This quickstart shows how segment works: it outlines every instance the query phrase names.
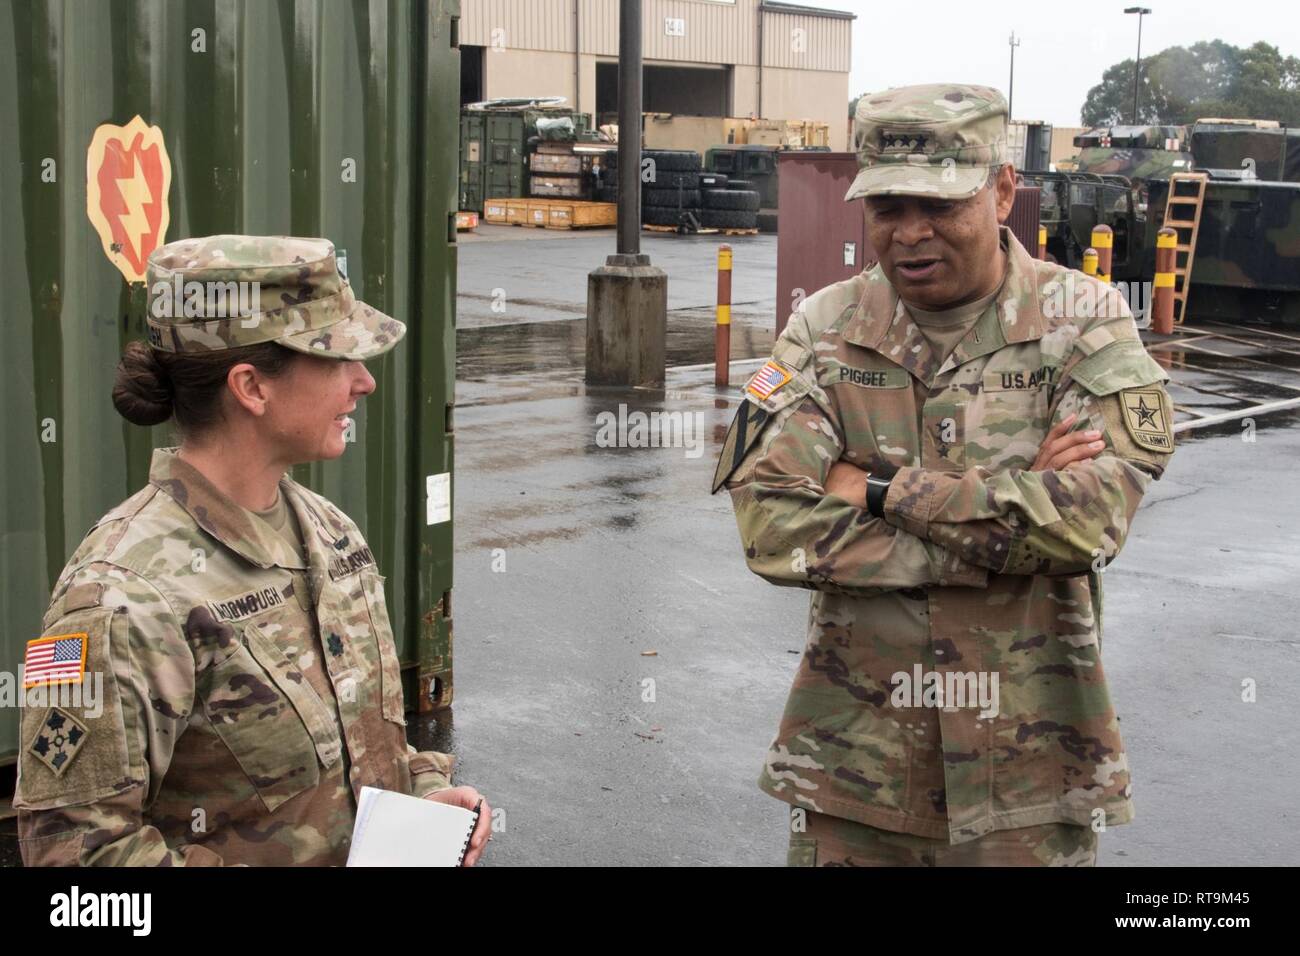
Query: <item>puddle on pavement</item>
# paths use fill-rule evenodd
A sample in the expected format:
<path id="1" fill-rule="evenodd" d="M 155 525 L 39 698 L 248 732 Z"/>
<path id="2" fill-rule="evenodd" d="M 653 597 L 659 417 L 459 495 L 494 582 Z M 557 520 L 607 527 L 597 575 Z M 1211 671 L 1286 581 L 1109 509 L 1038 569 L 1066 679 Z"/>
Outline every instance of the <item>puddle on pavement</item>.
<path id="1" fill-rule="evenodd" d="M 580 369 L 585 366 L 586 318 L 579 319 L 461 329 L 457 331 L 457 380 L 467 381 L 526 372 L 540 373 L 569 369 Z M 669 314 L 666 344 L 668 367 L 712 362 L 714 355 L 714 325 L 676 320 Z M 773 327 L 733 321 L 731 332 L 731 360 L 765 357 L 770 354 L 773 340 Z"/>

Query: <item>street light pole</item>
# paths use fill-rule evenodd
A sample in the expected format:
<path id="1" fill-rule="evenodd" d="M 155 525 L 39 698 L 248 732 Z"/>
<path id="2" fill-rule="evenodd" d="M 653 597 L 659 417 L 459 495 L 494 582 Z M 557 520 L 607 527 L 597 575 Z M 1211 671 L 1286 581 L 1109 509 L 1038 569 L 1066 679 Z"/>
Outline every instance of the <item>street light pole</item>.
<path id="1" fill-rule="evenodd" d="M 1135 127 L 1138 123 L 1138 107 L 1141 40 L 1142 16 L 1152 14 L 1151 8 L 1136 6 L 1124 9 L 1125 14 L 1137 14 L 1139 19 L 1138 35 L 1133 88 L 1133 102 L 1132 123 Z"/>
<path id="2" fill-rule="evenodd" d="M 1020 41 L 1015 38 L 1014 30 L 1010 35 L 1009 39 L 1010 53 L 1010 73 L 1008 91 L 1008 121 L 1013 120 L 1013 113 L 1012 109 L 1014 92 L 1014 60 L 1015 48 L 1020 45 Z"/>

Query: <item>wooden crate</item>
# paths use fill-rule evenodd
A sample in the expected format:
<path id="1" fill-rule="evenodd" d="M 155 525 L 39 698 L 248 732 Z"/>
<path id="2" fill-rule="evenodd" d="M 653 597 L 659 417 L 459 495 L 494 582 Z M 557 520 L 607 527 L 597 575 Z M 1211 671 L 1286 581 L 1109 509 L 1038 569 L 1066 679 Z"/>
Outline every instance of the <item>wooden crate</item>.
<path id="1" fill-rule="evenodd" d="M 534 201 L 527 198 L 511 198 L 507 201 L 507 221 L 513 225 L 531 225 L 531 205 Z"/>
<path id="2" fill-rule="evenodd" d="M 600 202 L 580 201 L 550 200 L 547 227 L 553 229 L 591 228 L 612 226 L 616 224 L 617 214 L 617 204 Z"/>
<path id="3" fill-rule="evenodd" d="M 498 198 L 484 200 L 483 220 L 487 222 L 504 224 L 509 222 L 508 213 L 508 205 L 511 200 Z"/>

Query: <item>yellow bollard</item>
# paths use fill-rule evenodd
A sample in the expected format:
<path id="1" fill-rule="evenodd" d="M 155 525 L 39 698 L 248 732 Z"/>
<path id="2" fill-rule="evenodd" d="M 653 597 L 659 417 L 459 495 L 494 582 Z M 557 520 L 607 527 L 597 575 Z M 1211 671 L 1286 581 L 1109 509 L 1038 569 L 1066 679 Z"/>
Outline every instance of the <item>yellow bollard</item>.
<path id="1" fill-rule="evenodd" d="M 1172 334 L 1174 329 L 1175 265 L 1177 234 L 1176 230 L 1170 227 L 1163 227 L 1157 234 L 1155 273 L 1151 306 L 1152 310 L 1152 329 L 1159 334 Z"/>
<path id="2" fill-rule="evenodd" d="M 1098 255 L 1097 250 L 1088 247 L 1083 254 L 1082 267 L 1082 271 L 1087 275 L 1096 277 L 1098 269 Z"/>
<path id="3" fill-rule="evenodd" d="M 1046 247 L 1047 245 L 1047 229 L 1041 224 L 1038 228 L 1038 243 L 1037 258 L 1045 261 L 1047 253 Z"/>
<path id="4" fill-rule="evenodd" d="M 1097 226 L 1092 230 L 1091 239 L 1092 247 L 1097 250 L 1098 258 L 1097 278 L 1110 285 L 1113 247 L 1113 231 L 1111 227 L 1103 224 Z"/>
<path id="5" fill-rule="evenodd" d="M 718 249 L 717 266 L 718 271 L 715 337 L 715 386 L 725 387 L 729 385 L 730 324 L 732 265 L 732 247 L 728 244 L 721 244 Z"/>

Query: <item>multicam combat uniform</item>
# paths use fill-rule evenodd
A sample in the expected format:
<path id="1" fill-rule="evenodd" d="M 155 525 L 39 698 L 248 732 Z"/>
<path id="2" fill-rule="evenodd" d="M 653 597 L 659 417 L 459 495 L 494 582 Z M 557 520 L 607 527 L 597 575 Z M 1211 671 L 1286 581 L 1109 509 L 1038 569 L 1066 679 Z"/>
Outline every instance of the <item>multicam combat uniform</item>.
<path id="1" fill-rule="evenodd" d="M 412 749 L 406 742 L 399 664 L 375 560 L 354 523 L 322 497 L 286 478 L 279 485 L 302 528 L 308 556 L 297 555 L 261 518 L 231 502 L 170 449 L 155 451 L 149 485 L 100 520 L 67 564 L 44 620 L 45 636 L 85 634 L 87 675 L 104 674 L 103 713 L 94 718 L 76 706 L 24 710 L 18 796 L 20 845 L 26 865 L 342 864 L 347 858 L 357 796 L 363 785 L 423 795 L 449 786 L 450 757 Z M 80 725 L 84 737 L 57 747 L 54 730 Z"/>
<path id="2" fill-rule="evenodd" d="M 16 796 L 20 846 L 26 865 L 98 865 L 341 864 L 346 861 L 359 790 L 366 785 L 423 796 L 450 786 L 451 757 L 407 745 L 399 663 L 375 560 L 355 524 L 325 499 L 285 477 L 278 486 L 301 532 L 302 552 L 265 519 L 231 501 L 173 450 L 155 451 L 148 485 L 101 519 L 74 553 L 54 588 L 40 638 L 29 648 L 25 676 L 44 675 L 26 694 L 49 703 L 23 710 Z M 270 340 L 321 357 L 360 360 L 385 352 L 403 336 L 406 326 L 356 300 L 326 240 L 277 237 L 217 236 L 169 243 L 151 255 L 149 329 L 153 348 L 181 352 L 213 351 Z M 250 308 L 241 314 L 213 314 L 211 297 L 191 297 L 187 282 L 256 282 Z M 102 680 L 102 700 L 71 692 Z M 49 685 L 51 660 L 59 666 L 59 696 Z"/>
<path id="3" fill-rule="evenodd" d="M 773 583 L 814 589 L 806 649 L 759 785 L 795 807 L 891 832 L 962 844 L 995 831 L 1061 822 L 1086 827 L 1124 823 L 1132 817 L 1129 772 L 1100 657 L 1101 567 L 1118 553 L 1150 478 L 1160 476 L 1172 453 L 1171 407 L 1162 383 L 1168 377 L 1143 349 L 1129 309 L 1117 292 L 1079 273 L 1033 259 L 1007 230 L 1001 231 L 1010 266 L 1002 290 L 941 366 L 880 267 L 810 295 L 776 343 L 772 362 L 752 380 L 723 452 L 716 481 L 730 489 L 749 568 Z M 926 672 L 998 675 L 1000 704 L 996 715 L 982 719 L 978 707 L 895 706 L 896 673 L 912 675 L 917 664 Z M 1101 430 L 1106 447 L 1097 457 L 1062 471 L 1029 472 L 1049 428 L 1077 412 L 1076 428 Z M 880 520 L 823 490 L 828 471 L 841 458 L 868 471 L 897 467 Z M 810 840 L 795 836 L 790 860 L 811 862 Z M 1082 839 L 1041 861 L 1090 853 Z"/>

